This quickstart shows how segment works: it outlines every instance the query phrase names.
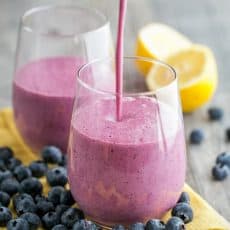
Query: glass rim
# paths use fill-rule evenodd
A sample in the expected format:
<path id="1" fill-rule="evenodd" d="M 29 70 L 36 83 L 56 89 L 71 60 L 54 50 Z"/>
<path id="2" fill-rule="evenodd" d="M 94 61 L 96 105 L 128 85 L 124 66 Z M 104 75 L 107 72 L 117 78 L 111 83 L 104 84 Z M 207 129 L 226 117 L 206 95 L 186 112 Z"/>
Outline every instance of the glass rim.
<path id="1" fill-rule="evenodd" d="M 95 8 L 91 8 L 79 6 L 74 4 L 63 5 L 59 4 L 53 4 L 55 5 L 48 4 L 50 5 L 43 5 L 35 7 L 33 7 L 25 11 L 21 18 L 21 28 L 28 32 L 40 35 L 41 36 L 65 38 L 68 38 L 73 37 L 98 31 L 103 28 L 109 25 L 110 23 L 107 16 L 104 14 L 99 10 Z M 45 32 L 40 32 L 36 30 L 33 26 L 26 25 L 26 19 L 38 13 L 46 11 L 52 9 L 71 9 L 71 10 L 75 9 L 87 11 L 87 13 L 92 13 L 96 16 L 98 16 L 102 18 L 103 23 L 99 26 L 94 29 L 90 30 L 80 33 L 59 34 L 52 34 Z"/>
<path id="2" fill-rule="evenodd" d="M 123 59 L 130 60 L 139 60 L 151 63 L 155 63 L 165 67 L 170 71 L 173 77 L 172 81 L 168 84 L 160 88 L 155 90 L 151 90 L 142 92 L 132 93 L 127 93 L 123 92 L 122 95 L 122 96 L 127 97 L 133 97 L 148 96 L 152 96 L 156 94 L 159 90 L 162 90 L 167 87 L 174 83 L 176 80 L 177 82 L 177 76 L 176 72 L 174 68 L 168 64 L 162 61 L 157 59 L 139 56 L 124 56 Z M 112 60 L 113 58 L 106 57 L 106 58 L 99 59 L 95 59 L 83 65 L 78 69 L 77 74 L 77 82 L 79 83 L 85 88 L 98 94 L 114 96 L 118 96 L 119 94 L 115 92 L 112 92 L 104 90 L 97 89 L 89 84 L 80 79 L 82 71 L 83 71 L 90 66 L 96 63 L 102 62 L 105 61 Z"/>

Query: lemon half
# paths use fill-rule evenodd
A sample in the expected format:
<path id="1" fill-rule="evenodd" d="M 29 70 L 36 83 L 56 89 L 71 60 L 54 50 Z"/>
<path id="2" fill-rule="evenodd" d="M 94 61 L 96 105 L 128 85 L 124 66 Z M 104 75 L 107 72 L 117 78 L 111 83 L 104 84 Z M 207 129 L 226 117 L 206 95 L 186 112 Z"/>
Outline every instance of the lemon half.
<path id="1" fill-rule="evenodd" d="M 169 64 L 175 69 L 177 74 L 180 92 L 182 107 L 184 112 L 191 112 L 203 105 L 211 99 L 217 87 L 217 80 L 218 78 L 216 62 L 213 54 L 211 50 L 207 47 L 203 45 L 195 44 L 189 47 L 179 51 L 178 52 L 168 56 L 164 61 Z M 158 72 L 157 78 L 156 76 L 156 66 L 152 66 L 152 68 L 147 75 L 146 82 L 149 90 L 154 90 L 160 87 L 165 85 L 165 79 L 169 79 Z"/>
<path id="2" fill-rule="evenodd" d="M 142 28 L 138 34 L 137 40 L 136 51 L 136 55 L 139 56 L 154 58 L 161 60 L 165 60 L 167 57 L 172 55 L 183 49 L 190 47 L 192 43 L 189 39 L 172 28 L 166 25 L 158 23 L 154 23 L 146 26 Z M 138 64 L 141 71 L 145 76 L 148 73 L 151 67 L 150 63 L 142 62 Z"/>

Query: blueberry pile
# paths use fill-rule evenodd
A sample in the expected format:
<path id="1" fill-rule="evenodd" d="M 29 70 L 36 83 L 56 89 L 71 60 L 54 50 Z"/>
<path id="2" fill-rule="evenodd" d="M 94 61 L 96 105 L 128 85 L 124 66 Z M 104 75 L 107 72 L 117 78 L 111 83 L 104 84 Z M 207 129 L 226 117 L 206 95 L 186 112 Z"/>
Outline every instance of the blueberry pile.
<path id="1" fill-rule="evenodd" d="M 69 229 L 78 230 L 97 230 L 97 226 L 91 222 L 84 219 L 84 213 L 79 209 L 73 206 L 75 202 L 70 191 L 64 187 L 67 183 L 66 158 L 59 149 L 53 146 L 47 146 L 41 152 L 41 156 L 42 160 L 33 161 L 27 166 L 23 165 L 21 161 L 14 157 L 14 152 L 8 147 L 0 147 L 0 226 L 5 227 L 9 230 L 35 230 L 42 226 L 44 229 L 61 230 Z M 43 194 L 43 186 L 39 179 L 44 176 L 51 187 L 46 198 Z M 13 218 L 13 215 L 10 209 L 11 204 L 17 217 Z"/>
<path id="2" fill-rule="evenodd" d="M 216 163 L 212 169 L 212 175 L 215 180 L 220 181 L 221 181 L 227 178 L 230 173 L 230 153 L 228 152 L 223 152 L 217 156 Z M 191 131 L 190 135 L 189 140 L 191 144 L 197 145 L 202 143 L 204 139 L 204 133 L 202 129 L 195 129 Z M 208 116 L 210 121 L 220 121 L 223 119 L 224 113 L 222 109 L 217 107 L 212 107 L 207 110 Z M 230 141 L 230 128 L 227 128 L 225 133 L 226 139 L 226 141 Z"/>
<path id="3" fill-rule="evenodd" d="M 15 158 L 12 150 L 8 147 L 0 147 L 0 226 L 5 227 L 9 230 L 35 230 L 41 227 L 52 230 L 99 230 L 100 228 L 94 223 L 85 219 L 84 212 L 74 206 L 75 202 L 70 191 L 64 187 L 67 183 L 66 158 L 59 149 L 53 146 L 46 146 L 41 152 L 41 156 L 42 160 L 33 161 L 26 167 L 19 159 Z M 140 223 L 131 224 L 128 228 L 130 230 L 181 230 L 185 229 L 185 225 L 193 220 L 193 212 L 190 206 L 190 199 L 187 193 L 183 191 L 176 205 L 171 212 L 172 216 L 167 223 L 155 219 L 149 220 L 146 224 Z M 47 196 L 43 196 L 43 186 L 39 179 L 45 175 L 47 182 L 51 187 Z M 125 226 L 117 225 L 112 230 L 125 230 Z M 9 206 L 12 206 L 17 216 L 14 218 Z M 226 162 L 224 157 L 217 161 Z"/>

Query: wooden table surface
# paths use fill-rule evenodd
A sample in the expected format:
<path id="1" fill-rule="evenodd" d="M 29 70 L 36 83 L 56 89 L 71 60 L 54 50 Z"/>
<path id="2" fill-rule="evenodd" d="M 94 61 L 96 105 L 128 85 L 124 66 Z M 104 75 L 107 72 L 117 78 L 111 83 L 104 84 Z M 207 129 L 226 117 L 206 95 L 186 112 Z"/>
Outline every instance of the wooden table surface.
<path id="1" fill-rule="evenodd" d="M 211 169 L 215 161 L 216 156 L 222 151 L 230 150 L 230 144 L 225 143 L 224 139 L 224 135 L 226 127 L 230 126 L 230 109 L 229 105 L 230 97 L 230 18 L 229 14 L 230 6 L 230 0 L 194 0 L 183 2 L 180 0 L 167 1 L 169 0 L 129 0 L 126 31 L 125 40 L 126 38 L 125 49 L 126 54 L 134 54 L 135 41 L 137 32 L 144 24 L 151 22 L 160 22 L 168 24 L 174 27 L 188 36 L 195 42 L 205 44 L 211 47 L 215 54 L 218 63 L 219 75 L 219 85 L 218 90 L 211 104 L 221 106 L 225 112 L 225 119 L 220 123 L 210 123 L 207 119 L 207 107 L 184 117 L 186 133 L 186 138 L 193 128 L 203 128 L 205 132 L 205 142 L 200 146 L 191 146 L 187 144 L 188 165 L 187 168 L 187 182 L 226 218 L 230 221 L 230 176 L 225 182 L 214 182 L 211 177 Z M 20 17 L 25 10 L 33 6 L 50 3 L 69 3 L 78 2 L 78 4 L 97 7 L 105 12 L 111 21 L 113 35 L 115 35 L 116 29 L 117 12 L 118 0 L 58 0 L 0 0 L 0 107 L 11 105 L 11 87 L 18 26 Z"/>

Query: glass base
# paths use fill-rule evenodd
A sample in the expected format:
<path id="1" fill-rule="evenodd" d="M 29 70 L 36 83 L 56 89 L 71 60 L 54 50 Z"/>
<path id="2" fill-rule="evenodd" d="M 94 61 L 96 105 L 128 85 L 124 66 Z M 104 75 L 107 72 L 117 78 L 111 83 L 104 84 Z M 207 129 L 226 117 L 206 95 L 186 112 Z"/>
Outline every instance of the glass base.
<path id="1" fill-rule="evenodd" d="M 110 230 L 114 227 L 113 226 L 117 225 L 114 223 L 115 224 L 110 224 L 102 223 L 96 220 L 95 219 L 88 216 L 87 215 L 87 220 L 91 221 L 96 224 L 96 225 L 100 227 L 100 229 L 105 230 Z M 125 225 L 123 226 L 128 227 L 128 224 L 127 226 Z"/>
<path id="2" fill-rule="evenodd" d="M 94 221 L 94 220 L 89 218 L 89 220 L 90 220 L 100 227 L 101 229 L 110 230 L 112 229 L 112 227 L 104 224 L 98 223 L 100 222 Z"/>

